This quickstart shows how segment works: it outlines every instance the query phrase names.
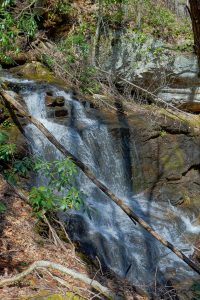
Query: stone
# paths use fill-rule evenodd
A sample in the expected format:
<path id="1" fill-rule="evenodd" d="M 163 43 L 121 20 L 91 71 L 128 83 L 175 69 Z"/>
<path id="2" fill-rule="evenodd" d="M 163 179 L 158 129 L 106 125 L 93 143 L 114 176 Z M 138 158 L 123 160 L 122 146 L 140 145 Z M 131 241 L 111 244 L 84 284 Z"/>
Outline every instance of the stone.
<path id="1" fill-rule="evenodd" d="M 60 117 L 64 117 L 68 116 L 68 110 L 66 109 L 56 109 L 55 112 L 55 117 L 59 117 L 60 119 Z"/>
<path id="2" fill-rule="evenodd" d="M 194 101 L 189 101 L 180 105 L 179 106 L 180 109 L 193 113 L 199 114 L 200 112 L 200 101 L 198 102 L 196 101 L 192 102 Z"/>
<path id="3" fill-rule="evenodd" d="M 131 112 L 121 121 L 113 115 L 105 114 L 105 122 L 109 125 L 109 129 L 117 143 L 122 145 L 122 150 L 124 141 L 126 141 L 126 153 L 122 153 L 127 158 L 129 162 L 127 171 L 130 173 L 129 177 L 133 178 L 132 185 L 134 193 L 139 193 L 144 192 L 149 198 L 157 201 L 170 202 L 174 205 L 186 205 L 192 208 L 199 207 L 200 199 L 200 157 L 199 153 L 200 141 L 200 120 L 195 124 L 192 116 L 190 122 L 185 122 L 175 118 L 160 115 L 158 107 L 155 119 L 151 116 L 151 112 L 147 110 L 136 110 Z M 196 130 L 193 129 L 196 125 Z"/>
<path id="4" fill-rule="evenodd" d="M 45 66 L 41 63 L 37 61 L 31 61 L 33 62 L 28 62 L 25 64 L 21 66 L 14 67 L 9 70 L 12 73 L 18 76 L 27 78 L 28 79 L 43 81 L 45 81 L 51 83 L 58 84 L 62 86 L 66 86 L 65 82 L 60 78 L 55 77 L 53 73 Z"/>
<path id="5" fill-rule="evenodd" d="M 63 96 L 54 96 L 46 95 L 45 100 L 45 105 L 48 107 L 54 107 L 58 106 L 59 107 L 63 107 L 65 103 L 65 100 Z"/>

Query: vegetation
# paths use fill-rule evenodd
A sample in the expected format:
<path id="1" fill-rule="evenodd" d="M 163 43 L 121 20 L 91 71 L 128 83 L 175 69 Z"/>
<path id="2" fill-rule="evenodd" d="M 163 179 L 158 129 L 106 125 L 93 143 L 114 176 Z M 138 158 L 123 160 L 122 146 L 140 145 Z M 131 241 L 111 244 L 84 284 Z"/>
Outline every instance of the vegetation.
<path id="1" fill-rule="evenodd" d="M 21 177 L 26 177 L 30 171 L 34 171 L 40 174 L 44 179 L 45 185 L 37 187 L 32 187 L 30 191 L 29 200 L 35 214 L 39 217 L 45 214 L 60 211 L 58 210 L 64 211 L 71 208 L 78 209 L 81 203 L 81 199 L 79 191 L 75 187 L 75 176 L 77 171 L 74 165 L 70 159 L 63 159 L 49 162 L 37 157 L 24 157 L 20 159 L 15 158 L 16 144 L 9 142 L 9 133 L 4 130 L 0 130 L 0 157 L 1 167 L 0 171 L 9 182 L 16 185 L 20 180 Z M 0 202 L 0 212 L 5 210 L 5 205 Z"/>
<path id="2" fill-rule="evenodd" d="M 43 177 L 47 184 L 37 187 L 32 187 L 30 193 L 29 200 L 33 208 L 33 211 L 39 216 L 45 213 L 57 212 L 58 210 L 65 211 L 72 208 L 78 209 L 81 203 L 81 199 L 80 195 L 78 191 L 75 187 L 75 179 L 76 169 L 74 165 L 70 159 L 67 158 L 65 159 L 48 162 L 42 159 L 36 159 L 34 169 L 36 171 Z"/>
<path id="3" fill-rule="evenodd" d="M 102 84 L 107 80 L 95 67 L 96 63 L 101 67 L 102 53 L 100 60 L 99 51 L 111 51 L 108 46 L 111 33 L 114 30 L 122 30 L 130 35 L 133 42 L 138 43 L 138 37 L 141 37 L 140 43 L 143 43 L 150 35 L 163 40 L 167 47 L 179 51 L 191 51 L 193 42 L 192 30 L 189 18 L 184 16 L 179 17 L 173 9 L 163 1 L 149 0 L 142 1 L 130 0 L 98 0 L 96 6 L 91 10 L 87 4 L 80 16 L 76 1 L 45 0 L 41 7 L 38 1 L 25 0 L 21 1 L 15 0 L 1 0 L 0 5 L 0 61 L 4 64 L 13 64 L 18 55 L 28 50 L 31 56 L 35 55 L 39 59 L 59 76 L 76 85 L 83 92 L 87 94 L 95 94 L 104 93 Z M 45 39 L 52 44 L 50 48 L 46 47 L 42 48 L 35 47 L 35 41 L 42 41 Z M 154 49 L 147 49 L 148 53 L 159 56 L 163 52 L 163 48 L 157 47 Z M 104 45 L 104 50 L 100 48 L 100 43 Z M 60 32 L 60 26 L 65 30 Z M 31 52 L 34 47 L 32 55 Z"/>
<path id="4" fill-rule="evenodd" d="M 113 69 L 111 74 L 101 71 L 101 68 L 107 67 L 105 57 L 115 51 L 116 47 L 120 48 L 120 34 L 131 43 L 138 46 L 139 51 L 135 51 L 138 56 L 148 62 L 149 57 L 160 59 L 166 49 L 181 51 L 191 51 L 193 43 L 192 28 L 188 16 L 179 16 L 176 10 L 167 4 L 173 1 L 155 0 L 102 0 L 94 1 L 95 5 L 83 3 L 81 7 L 81 1 L 53 0 L 38 1 L 24 0 L 0 0 L 0 63 L 5 66 L 12 66 L 24 60 L 39 60 L 57 75 L 84 93 L 98 97 L 102 95 L 107 97 L 111 95 L 114 101 L 125 95 L 133 100 L 135 96 L 135 89 L 127 88 L 126 84 L 122 85 L 121 76 Z M 38 172 L 43 180 L 42 185 L 32 187 L 29 193 L 29 203 L 35 216 L 46 221 L 51 233 L 55 234 L 51 227 L 48 217 L 54 215 L 59 211 L 65 211 L 69 209 L 79 209 L 82 204 L 82 197 L 76 186 L 75 178 L 77 171 L 71 159 L 58 160 L 51 162 L 38 158 L 25 157 L 20 159 L 16 156 L 16 144 L 9 141 L 9 129 L 14 125 L 7 119 L 1 124 L 0 137 L 0 154 L 1 172 L 9 182 L 16 185 L 19 181 L 25 178 L 32 172 Z M 151 227 L 140 219 L 138 223 L 145 224 L 145 229 L 180 257 L 187 259 L 182 253 L 171 244 L 160 237 L 153 231 Z M 116 196 L 99 182 L 100 189 L 109 195 L 115 203 L 122 203 L 118 205 L 130 216 L 130 212 Z M 161 45 L 143 47 L 149 39 L 162 41 Z M 168 134 L 163 128 L 159 133 L 160 138 L 166 139 Z M 0 214 L 4 213 L 6 209 L 6 204 L 0 202 Z M 88 171 L 88 177 L 94 181 L 95 177 Z M 192 266 L 199 273 L 198 267 L 191 261 Z M 199 286 L 194 286 L 195 291 L 199 291 Z M 137 69 L 137 63 L 131 67 Z M 177 164 L 172 166 L 177 170 Z M 150 98 L 149 103 L 153 103 Z M 87 168 L 83 170 L 87 173 Z M 98 185 L 98 180 L 94 182 Z M 131 220 L 135 220 L 133 215 Z"/>

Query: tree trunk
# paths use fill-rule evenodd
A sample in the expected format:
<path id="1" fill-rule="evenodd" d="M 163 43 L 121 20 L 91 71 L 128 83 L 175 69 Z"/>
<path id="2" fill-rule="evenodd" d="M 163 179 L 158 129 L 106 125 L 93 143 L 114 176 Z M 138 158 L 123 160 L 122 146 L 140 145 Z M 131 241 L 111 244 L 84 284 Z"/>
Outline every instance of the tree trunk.
<path id="1" fill-rule="evenodd" d="M 2 89 L 0 89 L 0 94 L 4 100 L 13 106 L 20 114 L 24 116 L 39 129 L 54 146 L 65 156 L 71 158 L 75 165 L 79 167 L 92 182 L 106 195 L 122 209 L 128 216 L 134 224 L 138 223 L 139 224 L 156 239 L 166 247 L 170 249 L 173 252 L 196 272 L 200 275 L 200 266 L 191 260 L 185 255 L 177 248 L 173 244 L 166 240 L 161 236 L 133 211 L 132 211 L 128 205 L 127 205 L 110 190 L 99 180 L 95 176 L 89 168 L 77 158 L 66 149 L 48 130 L 42 123 L 26 112 L 22 106 L 12 97 L 8 94 Z"/>
<path id="2" fill-rule="evenodd" d="M 200 70 L 200 1 L 198 0 L 189 0 L 190 6 L 190 14 L 192 22 L 193 31 L 194 35 L 194 49 L 196 54 L 197 54 L 199 68 Z M 199 73 L 200 75 L 200 72 Z"/>

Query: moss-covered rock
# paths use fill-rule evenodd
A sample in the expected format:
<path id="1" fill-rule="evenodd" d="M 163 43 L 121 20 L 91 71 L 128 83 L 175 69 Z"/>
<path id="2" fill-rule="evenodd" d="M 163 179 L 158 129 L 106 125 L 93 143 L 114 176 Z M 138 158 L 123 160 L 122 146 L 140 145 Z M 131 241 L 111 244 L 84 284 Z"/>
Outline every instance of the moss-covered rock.
<path id="1" fill-rule="evenodd" d="M 51 83 L 63 85 L 66 83 L 61 79 L 60 78 L 56 78 L 52 72 L 46 67 L 41 63 L 37 61 L 33 61 L 31 62 L 29 64 L 29 62 L 21 66 L 18 66 L 10 69 L 10 73 L 11 72 L 16 75 L 23 77 L 25 77 L 28 79 L 45 81 Z"/>

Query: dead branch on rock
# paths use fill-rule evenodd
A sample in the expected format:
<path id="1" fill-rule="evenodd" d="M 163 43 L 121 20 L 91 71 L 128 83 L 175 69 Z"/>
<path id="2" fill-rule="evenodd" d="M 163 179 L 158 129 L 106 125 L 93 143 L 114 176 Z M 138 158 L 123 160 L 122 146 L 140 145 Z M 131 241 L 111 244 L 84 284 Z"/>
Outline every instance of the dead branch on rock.
<path id="1" fill-rule="evenodd" d="M 173 252 L 182 260 L 196 272 L 200 275 L 200 266 L 198 265 L 190 259 L 181 251 L 171 243 L 158 234 L 154 229 L 150 226 L 132 210 L 131 210 L 129 206 L 124 203 L 124 201 L 119 198 L 99 180 L 95 176 L 88 166 L 87 166 L 66 149 L 44 125 L 39 121 L 31 115 L 12 97 L 8 94 L 2 89 L 0 89 L 0 95 L 14 107 L 19 113 L 25 117 L 38 128 L 55 147 L 66 157 L 70 157 L 76 166 L 80 168 L 91 181 L 106 195 L 122 209 L 128 216 L 134 224 L 138 223 L 139 224 L 156 239 L 162 244 Z"/>
<path id="2" fill-rule="evenodd" d="M 90 279 L 87 275 L 83 274 L 72 269 L 70 269 L 60 264 L 54 263 L 49 261 L 41 260 L 42 261 L 37 261 L 30 265 L 29 268 L 22 272 L 12 277 L 8 278 L 4 278 L 0 280 L 0 286 L 8 285 L 13 284 L 22 280 L 28 275 L 34 271 L 35 270 L 41 268 L 48 268 L 53 269 L 70 276 L 89 285 L 96 290 L 109 299 L 117 299 L 115 294 L 110 290 L 106 287 L 100 284 L 98 281 Z"/>
<path id="3" fill-rule="evenodd" d="M 132 82 L 131 82 L 128 80 L 121 77 L 118 79 L 132 86 L 137 90 L 144 94 L 149 95 L 151 99 L 154 104 L 159 105 L 165 109 L 165 110 L 174 115 L 178 118 L 184 121 L 184 119 L 179 115 L 180 113 L 190 117 L 192 116 L 194 119 L 194 115 L 193 115 L 182 110 L 181 110 L 172 104 L 171 103 L 167 103 L 166 101 L 159 97 L 155 94 Z M 108 72 L 97 67 L 96 68 L 96 69 L 103 73 L 108 74 L 106 75 L 110 75 L 112 74 Z"/>

